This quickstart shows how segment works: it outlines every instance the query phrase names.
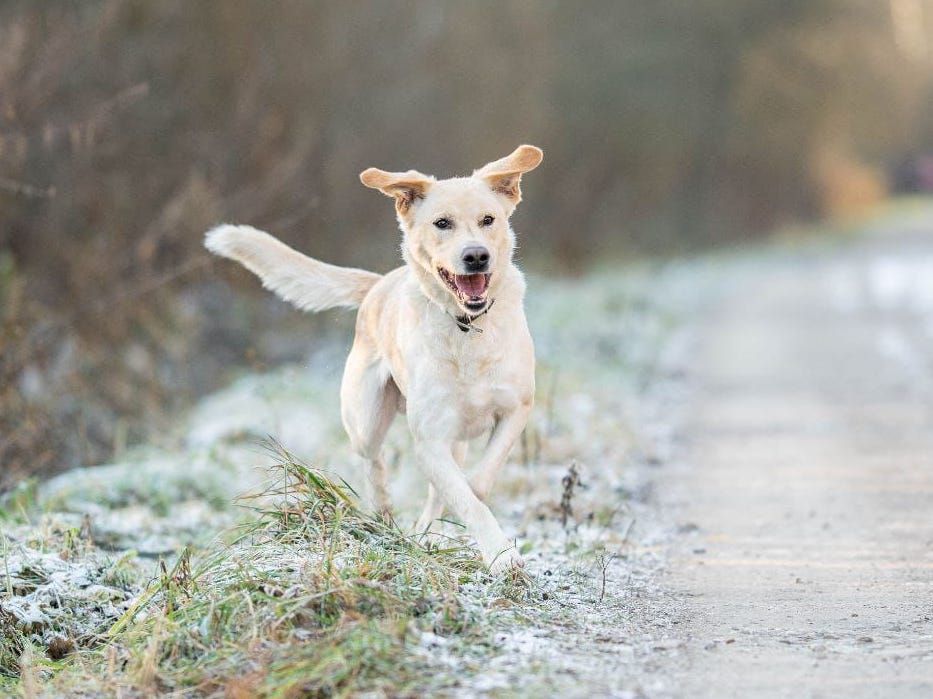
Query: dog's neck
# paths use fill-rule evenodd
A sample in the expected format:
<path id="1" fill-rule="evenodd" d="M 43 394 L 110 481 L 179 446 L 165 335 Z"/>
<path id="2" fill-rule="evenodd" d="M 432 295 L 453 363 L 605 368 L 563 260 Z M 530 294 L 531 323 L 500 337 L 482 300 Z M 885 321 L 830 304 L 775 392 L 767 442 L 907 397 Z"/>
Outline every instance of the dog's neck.
<path id="1" fill-rule="evenodd" d="M 490 299 L 484 310 L 474 315 L 466 314 L 456 316 L 452 316 L 458 328 L 463 332 L 471 332 L 483 333 L 482 329 L 474 325 L 473 322 L 490 311 L 495 302 L 495 297 Z"/>

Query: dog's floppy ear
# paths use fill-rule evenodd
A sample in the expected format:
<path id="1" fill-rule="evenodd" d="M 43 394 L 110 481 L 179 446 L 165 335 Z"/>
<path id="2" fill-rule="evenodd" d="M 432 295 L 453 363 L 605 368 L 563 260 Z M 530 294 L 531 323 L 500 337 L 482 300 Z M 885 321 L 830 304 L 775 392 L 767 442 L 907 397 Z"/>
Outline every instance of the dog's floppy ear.
<path id="1" fill-rule="evenodd" d="M 434 182 L 434 178 L 413 170 L 405 172 L 389 172 L 374 168 L 370 168 L 360 173 L 360 180 L 365 186 L 379 190 L 388 196 L 395 198 L 397 211 L 401 215 L 407 214 L 416 200 L 424 198 L 430 186 Z"/>
<path id="2" fill-rule="evenodd" d="M 473 173 L 473 176 L 485 181 L 495 193 L 506 199 L 510 212 L 521 200 L 520 180 L 523 173 L 533 170 L 540 164 L 543 158 L 543 152 L 540 148 L 530 145 L 521 145 L 509 155 L 499 160 L 489 163 Z"/>

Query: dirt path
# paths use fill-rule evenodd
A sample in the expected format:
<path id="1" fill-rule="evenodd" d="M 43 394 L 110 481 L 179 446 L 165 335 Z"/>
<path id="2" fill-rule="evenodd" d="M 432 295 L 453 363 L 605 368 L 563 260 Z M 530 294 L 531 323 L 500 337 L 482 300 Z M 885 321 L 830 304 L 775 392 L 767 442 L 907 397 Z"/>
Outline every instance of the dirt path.
<path id="1" fill-rule="evenodd" d="M 678 512 L 682 530 L 697 530 L 675 544 L 662 584 L 685 601 L 680 652 L 668 655 L 657 670 L 675 696 L 933 697 L 933 238 L 920 232 L 933 228 L 928 217 L 901 224 L 901 228 L 845 248 L 762 263 L 703 325 L 693 371 L 695 397 L 685 429 L 685 456 L 664 469 L 657 485 L 663 506 Z"/>

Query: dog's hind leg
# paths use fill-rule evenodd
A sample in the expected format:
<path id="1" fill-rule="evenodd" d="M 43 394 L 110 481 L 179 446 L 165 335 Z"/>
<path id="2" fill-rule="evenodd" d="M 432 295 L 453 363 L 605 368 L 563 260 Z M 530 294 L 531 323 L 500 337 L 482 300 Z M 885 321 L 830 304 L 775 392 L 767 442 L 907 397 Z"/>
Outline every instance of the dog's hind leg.
<path id="1" fill-rule="evenodd" d="M 481 500 L 486 501 L 498 474 L 508 457 L 510 451 L 525 427 L 532 407 L 530 400 L 501 418 L 496 425 L 492 432 L 485 451 L 477 464 L 476 474 L 470 481 L 472 489 Z"/>
<path id="2" fill-rule="evenodd" d="M 374 509 L 382 515 L 386 517 L 391 516 L 392 512 L 391 500 L 388 489 L 388 469 L 381 453 L 375 458 L 370 460 L 369 477 L 370 486 L 372 490 L 373 496 Z"/>
<path id="3" fill-rule="evenodd" d="M 368 478 L 371 490 L 374 509 L 385 515 L 391 515 L 391 505 L 388 489 L 388 473 L 382 453 L 382 445 L 386 434 L 398 410 L 400 394 L 396 384 L 380 364 L 367 362 L 355 348 L 348 358 L 341 389 L 341 408 L 343 423 L 354 451 L 369 462 Z"/>
<path id="4" fill-rule="evenodd" d="M 414 527 L 415 534 L 426 535 L 430 534 L 430 530 L 433 523 L 443 515 L 444 505 L 433 484 L 428 483 L 428 495 L 423 509 Z"/>
<path id="5" fill-rule="evenodd" d="M 426 502 L 422 512 L 415 525 L 415 532 L 418 534 L 429 534 L 433 523 L 442 517 L 444 510 L 444 503 L 438 494 L 433 484 L 428 483 L 428 494 Z M 462 470 L 465 464 L 468 442 L 461 441 L 454 444 L 453 451 L 453 455 Z"/>

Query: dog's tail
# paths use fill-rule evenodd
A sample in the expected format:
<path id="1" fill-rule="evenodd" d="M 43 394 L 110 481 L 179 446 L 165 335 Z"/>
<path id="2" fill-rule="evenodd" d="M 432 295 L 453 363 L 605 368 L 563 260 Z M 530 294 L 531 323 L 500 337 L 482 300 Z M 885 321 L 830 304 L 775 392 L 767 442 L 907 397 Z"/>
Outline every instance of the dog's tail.
<path id="1" fill-rule="evenodd" d="M 260 277 L 264 286 L 302 310 L 319 311 L 337 307 L 357 308 L 370 289 L 381 279 L 381 275 L 358 269 L 335 266 L 305 256 L 268 234 L 252 227 L 223 224 L 209 231 L 205 237 L 205 247 L 215 254 L 235 260 Z"/>

